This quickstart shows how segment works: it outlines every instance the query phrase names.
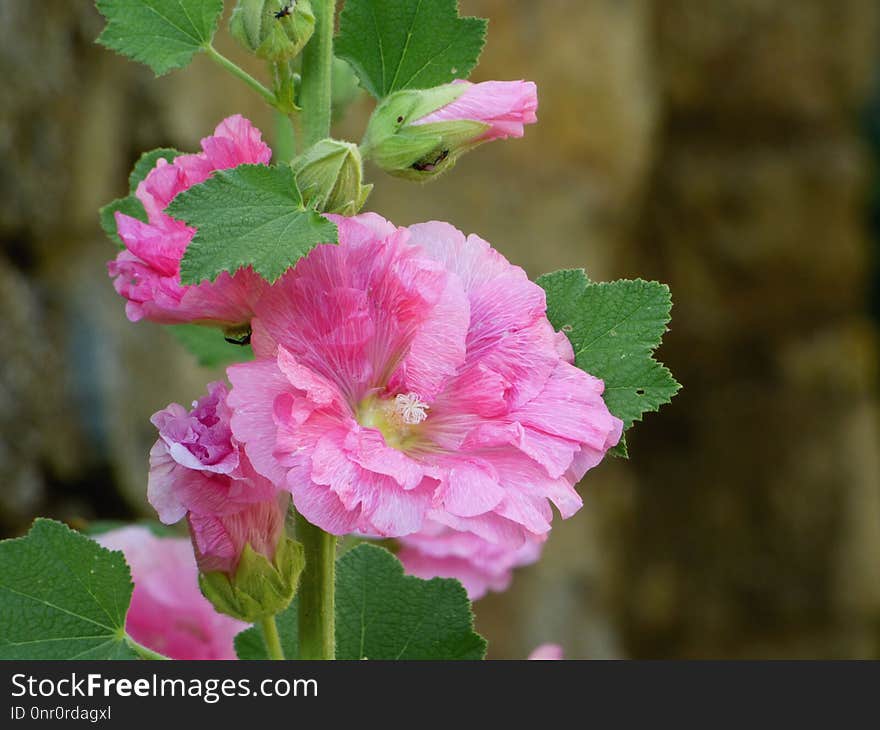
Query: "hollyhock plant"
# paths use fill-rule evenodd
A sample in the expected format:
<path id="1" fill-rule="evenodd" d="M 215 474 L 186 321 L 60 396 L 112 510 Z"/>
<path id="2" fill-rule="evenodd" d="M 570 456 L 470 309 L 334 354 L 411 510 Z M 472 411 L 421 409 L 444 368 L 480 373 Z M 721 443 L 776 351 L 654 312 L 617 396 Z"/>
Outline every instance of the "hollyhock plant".
<path id="1" fill-rule="evenodd" d="M 146 210 L 148 221 L 144 222 L 120 212 L 115 213 L 118 233 L 126 247 L 107 265 L 116 290 L 126 301 L 126 315 L 134 322 L 145 319 L 164 324 L 193 322 L 218 326 L 233 334 L 245 329 L 251 317 L 253 303 L 267 284 L 247 267 L 232 275 L 224 272 L 213 281 L 190 286 L 180 284 L 180 261 L 196 230 L 163 212 L 180 192 L 206 180 L 215 171 L 247 163 L 268 164 L 272 150 L 262 141 L 260 131 L 241 115 L 234 115 L 220 122 L 213 135 L 202 140 L 200 153 L 179 155 L 170 162 L 160 158 L 155 167 L 137 187 L 136 195 Z"/>
<path id="2" fill-rule="evenodd" d="M 233 638 L 248 625 L 218 613 L 199 591 L 198 571 L 191 546 L 186 539 L 157 537 L 143 526 L 129 526 L 102 534 L 95 540 L 108 549 L 122 551 L 131 571 L 134 588 L 125 626 L 132 638 L 147 648 L 173 659 L 187 660 L 236 659 Z"/>
<path id="3" fill-rule="evenodd" d="M 340 244 L 318 246 L 257 302 L 253 324 L 256 361 L 229 367 L 232 430 L 257 472 L 291 492 L 297 510 L 314 524 L 335 535 L 357 532 L 395 538 L 420 531 L 427 519 L 513 549 L 547 535 L 552 517 L 551 501 L 566 518 L 582 507 L 573 485 L 619 441 L 622 425 L 602 401 L 603 382 L 573 366 L 571 346 L 547 321 L 544 291 L 481 239 L 436 222 L 399 229 L 373 213 L 349 219 L 335 216 Z"/>
<path id="4" fill-rule="evenodd" d="M 157 0 L 95 0 L 106 24 L 97 42 L 162 74 L 183 69 L 197 55 L 241 81 L 269 106 L 277 141 L 275 161 L 259 130 L 239 114 L 225 119 L 193 155 L 158 149 L 142 157 L 129 179 L 129 193 L 101 209 L 101 225 L 122 250 L 107 267 L 130 320 L 208 325 L 177 330 L 181 342 L 206 366 L 254 358 L 226 369 L 231 388 L 219 381 L 189 407 L 173 403 L 151 417 L 159 435 L 151 451 L 147 497 L 165 524 L 187 521 L 192 541 L 159 540 L 136 528 L 101 538 L 125 552 L 135 578 L 134 601 L 124 560 L 62 523 L 39 519 L 23 537 L 0 541 L 0 659 L 156 658 L 232 657 L 231 639 L 242 623 L 252 624 L 235 643 L 241 659 L 482 659 L 487 643 L 475 630 L 470 599 L 507 587 L 514 567 L 537 560 L 557 512 L 567 519 L 583 506 L 575 484 L 613 448 L 616 456 L 628 455 L 622 432 L 671 399 L 680 387 L 653 354 L 669 324 L 669 287 L 640 279 L 596 283 L 581 268 L 547 273 L 534 282 L 485 241 L 439 221 L 399 227 L 373 213 L 359 214 L 372 188 L 362 161 L 403 178 L 424 182 L 450 169 L 461 155 L 488 141 L 520 137 L 537 116 L 537 87 L 526 81 L 467 82 L 485 43 L 487 19 L 460 16 L 456 0 L 345 0 L 286 0 Z M 374 96 L 375 108 L 359 141 L 332 138 L 331 125 L 358 94 Z M 218 50 L 223 16 L 252 63 L 247 71 Z M 400 556 L 372 543 L 338 551 L 339 535 L 398 539 Z M 540 647 L 532 656 L 561 657 L 559 647 Z M 176 100 L 175 114 L 193 116 L 184 99 Z"/>
<path id="5" fill-rule="evenodd" d="M 490 591 L 498 592 L 507 590 L 511 582 L 513 569 L 536 562 L 540 556 L 546 536 L 529 536 L 520 547 L 514 548 L 490 542 L 473 533 L 454 530 L 428 519 L 420 532 L 400 538 L 401 549 L 396 553 L 407 573 L 425 579 L 437 577 L 454 578 L 460 581 L 467 591 L 470 600 L 477 600 Z"/>
<path id="6" fill-rule="evenodd" d="M 500 139 L 523 137 L 525 125 L 535 123 L 538 103 L 536 84 L 525 81 L 490 81 L 478 83 L 458 80 L 448 84 L 430 89 L 398 91 L 378 105 L 371 118 L 361 147 L 365 154 L 385 171 L 397 176 L 425 181 L 451 168 L 460 155 L 485 142 Z"/>

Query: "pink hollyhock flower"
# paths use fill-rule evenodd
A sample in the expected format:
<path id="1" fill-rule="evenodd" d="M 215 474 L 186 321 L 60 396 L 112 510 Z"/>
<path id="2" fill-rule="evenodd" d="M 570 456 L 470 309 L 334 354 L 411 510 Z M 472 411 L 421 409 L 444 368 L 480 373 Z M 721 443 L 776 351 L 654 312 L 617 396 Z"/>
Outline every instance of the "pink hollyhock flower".
<path id="1" fill-rule="evenodd" d="M 549 643 L 540 645 L 530 653 L 527 660 L 562 660 L 564 656 L 562 647 L 558 645 Z"/>
<path id="2" fill-rule="evenodd" d="M 159 438 L 151 450 L 148 500 L 156 510 L 162 523 L 172 524 L 187 516 L 199 565 L 204 572 L 219 570 L 231 573 L 235 568 L 245 544 L 272 559 L 283 530 L 286 502 L 277 498 L 278 491 L 272 482 L 256 472 L 232 435 L 229 422 L 231 412 L 226 402 L 227 388 L 222 382 L 208 385 L 208 395 L 194 402 L 191 412 L 178 404 L 172 404 L 152 417 L 151 421 L 159 431 Z"/>
<path id="3" fill-rule="evenodd" d="M 440 222 L 397 228 L 373 213 L 352 218 L 332 217 L 339 229 L 339 245 L 318 245 L 257 302 L 253 324 L 256 361 L 229 367 L 232 430 L 257 472 L 290 490 L 296 507 L 309 521 L 336 535 L 355 532 L 392 538 L 419 532 L 428 516 L 440 524 L 515 548 L 550 531 L 552 501 L 566 518 L 583 505 L 573 485 L 619 441 L 622 425 L 602 401 L 603 382 L 571 365 L 572 349 L 547 321 L 544 291 L 485 242 Z"/>
<path id="4" fill-rule="evenodd" d="M 475 121 L 491 125 L 474 143 L 512 137 L 517 138 L 524 136 L 524 125 L 537 122 L 537 88 L 534 82 L 520 81 L 490 81 L 475 83 L 463 80 L 455 80 L 452 84 L 465 86 L 463 93 L 451 102 L 410 123 L 415 126 L 438 122 L 459 121 Z"/>
<path id="5" fill-rule="evenodd" d="M 155 537 L 146 527 L 130 526 L 105 533 L 95 539 L 105 548 L 122 551 L 131 570 L 134 589 L 126 620 L 126 630 L 137 642 L 165 656 L 180 660 L 213 659 L 236 659 L 233 640 L 238 633 L 247 628 L 247 624 L 217 613 L 208 600 L 203 597 L 198 586 L 198 572 L 191 545 L 184 539 Z"/>
<path id="6" fill-rule="evenodd" d="M 181 259 L 196 230 L 167 215 L 164 211 L 177 194 L 205 180 L 216 170 L 234 167 L 244 163 L 267 164 L 271 157 L 271 149 L 261 141 L 261 133 L 246 119 L 237 114 L 218 124 L 213 136 L 203 139 L 201 153 L 180 155 L 171 162 L 161 159 L 137 188 L 136 195 L 144 206 L 149 220 L 145 223 L 119 212 L 115 214 L 118 232 L 126 247 L 108 266 L 116 291 L 127 300 L 126 315 L 133 322 L 145 319 L 166 324 L 191 322 L 216 325 L 231 331 L 242 329 L 250 321 L 253 302 L 266 283 L 250 269 L 239 270 L 234 276 L 223 272 L 214 281 L 192 286 L 181 285 L 179 272 Z"/>
<path id="7" fill-rule="evenodd" d="M 408 574 L 425 579 L 436 577 L 455 578 L 463 584 L 471 601 L 481 598 L 490 590 L 498 592 L 506 590 L 511 582 L 513 569 L 536 562 L 542 550 L 545 535 L 530 537 L 518 548 L 492 543 L 470 532 L 461 532 L 427 520 L 420 532 L 400 538 L 401 548 L 397 555 Z"/>

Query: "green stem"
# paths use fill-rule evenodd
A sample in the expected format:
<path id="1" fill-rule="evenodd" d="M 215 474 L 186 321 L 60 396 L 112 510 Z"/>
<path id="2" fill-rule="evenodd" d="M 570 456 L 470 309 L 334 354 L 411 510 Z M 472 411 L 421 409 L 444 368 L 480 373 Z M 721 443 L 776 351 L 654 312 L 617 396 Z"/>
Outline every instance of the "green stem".
<path id="1" fill-rule="evenodd" d="M 126 644 L 137 654 L 140 659 L 149 660 L 168 660 L 169 657 L 160 654 L 142 645 L 136 641 L 126 633 L 125 638 Z"/>
<path id="2" fill-rule="evenodd" d="M 273 660 L 284 660 L 285 657 L 282 649 L 276 621 L 274 616 L 270 616 L 260 621 L 264 636 L 268 652 L 269 658 Z"/>
<path id="3" fill-rule="evenodd" d="M 314 34 L 304 49 L 302 57 L 302 78 L 300 95 L 306 148 L 330 135 L 331 109 L 331 87 L 333 52 L 333 36 L 335 13 L 335 0 L 313 0 L 312 6 L 316 22 Z"/>
<path id="4" fill-rule="evenodd" d="M 296 519 L 296 538 L 303 544 L 306 561 L 298 592 L 299 604 L 298 618 L 300 659 L 335 659 L 335 615 L 334 597 L 336 537 L 311 524 L 297 512 Z"/>
<path id="5" fill-rule="evenodd" d="M 274 94 L 256 79 L 247 72 L 232 61 L 218 52 L 212 45 L 209 44 L 203 47 L 205 51 L 210 58 L 226 70 L 243 81 L 263 97 L 271 107 L 276 108 L 278 103 Z"/>

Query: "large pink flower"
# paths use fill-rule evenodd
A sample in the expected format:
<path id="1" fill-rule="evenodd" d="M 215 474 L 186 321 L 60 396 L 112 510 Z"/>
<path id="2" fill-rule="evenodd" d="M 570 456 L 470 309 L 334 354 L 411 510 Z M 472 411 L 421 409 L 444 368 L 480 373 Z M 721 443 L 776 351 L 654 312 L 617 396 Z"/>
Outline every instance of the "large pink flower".
<path id="1" fill-rule="evenodd" d="M 436 577 L 455 578 L 463 584 L 471 601 L 481 599 L 489 590 L 498 592 L 506 590 L 510 584 L 514 568 L 535 563 L 540 556 L 546 535 L 531 536 L 518 548 L 492 543 L 470 532 L 460 532 L 428 520 L 420 532 L 400 538 L 401 548 L 398 555 L 407 573 L 425 579 Z"/>
<path id="2" fill-rule="evenodd" d="M 119 236 L 126 246 L 108 266 L 116 291 L 127 300 L 126 313 L 131 322 L 146 319 L 165 324 L 192 322 L 216 325 L 231 330 L 240 329 L 250 321 L 253 303 L 265 286 L 265 282 L 250 269 L 241 270 L 234 275 L 222 273 L 214 281 L 186 287 L 180 283 L 180 262 L 187 246 L 195 234 L 195 230 L 163 212 L 178 193 L 206 180 L 215 170 L 234 167 L 246 163 L 269 163 L 271 150 L 261 139 L 261 133 L 246 119 L 236 114 L 218 125 L 213 135 L 202 140 L 201 153 L 180 155 L 171 162 L 161 159 L 138 187 L 135 193 L 149 216 L 146 223 L 118 212 L 115 214 Z"/>
<path id="3" fill-rule="evenodd" d="M 310 521 L 335 535 L 353 532 L 393 537 L 419 532 L 427 515 L 444 525 L 514 547 L 550 531 L 551 501 L 566 518 L 583 505 L 573 485 L 619 440 L 622 424 L 604 406 L 602 382 L 571 365 L 571 346 L 547 321 L 544 291 L 477 236 L 466 237 L 448 224 L 434 222 L 400 229 L 371 213 L 351 219 L 336 217 L 340 244 L 318 246 L 255 304 L 254 339 L 258 360 L 229 368 L 232 431 L 257 471 L 291 491 L 296 508 Z"/>
<path id="4" fill-rule="evenodd" d="M 170 658 L 182 660 L 203 659 L 236 659 L 233 642 L 236 634 L 247 628 L 247 624 L 217 613 L 199 591 L 198 572 L 191 545 L 184 539 L 155 537 L 146 527 L 130 526 L 106 533 L 96 538 L 99 543 L 110 550 L 122 550 L 131 569 L 134 589 L 126 620 L 126 631 L 139 643 Z"/>
<path id="5" fill-rule="evenodd" d="M 245 544 L 272 559 L 282 534 L 287 499 L 279 499 L 277 489 L 273 483 L 255 471 L 233 437 L 229 423 L 230 411 L 226 403 L 227 389 L 223 383 L 218 382 L 208 385 L 208 394 L 194 403 L 191 411 L 176 403 L 154 414 L 151 420 L 159 431 L 159 438 L 151 450 L 147 498 L 165 524 L 172 524 L 186 517 L 189 524 L 198 563 L 203 572 L 219 570 L 231 573 L 235 568 Z"/>
<path id="6" fill-rule="evenodd" d="M 475 121 L 490 125 L 489 129 L 476 140 L 480 142 L 513 137 L 518 138 L 524 136 L 524 125 L 537 122 L 537 88 L 534 82 L 520 81 L 490 81 L 475 83 L 463 80 L 455 80 L 453 84 L 466 85 L 464 92 L 452 102 L 410 123 L 417 125 L 453 121 Z"/>

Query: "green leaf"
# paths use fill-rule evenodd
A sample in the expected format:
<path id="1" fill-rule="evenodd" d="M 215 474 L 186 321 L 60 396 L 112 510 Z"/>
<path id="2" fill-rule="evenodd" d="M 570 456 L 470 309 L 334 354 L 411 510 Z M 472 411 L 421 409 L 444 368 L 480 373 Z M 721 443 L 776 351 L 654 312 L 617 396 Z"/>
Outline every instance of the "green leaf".
<path id="1" fill-rule="evenodd" d="M 545 289 L 547 296 L 547 315 L 554 327 L 566 333 L 575 351 L 575 363 L 578 367 L 603 380 L 605 384 L 604 399 L 610 411 L 623 420 L 626 430 L 647 411 L 656 411 L 673 397 L 680 388 L 668 369 L 653 358 L 653 352 L 659 345 L 670 318 L 671 300 L 669 288 L 661 283 L 641 280 L 623 280 L 607 283 L 592 283 L 582 270 L 562 270 L 540 277 L 537 283 Z M 615 451 L 620 455 L 626 455 L 626 445 L 624 441 Z"/>
<path id="2" fill-rule="evenodd" d="M 208 180 L 179 194 L 167 209 L 169 214 L 197 228 L 197 233 L 187 248 L 181 263 L 181 280 L 183 284 L 196 284 L 205 279 L 214 280 L 223 270 L 232 273 L 241 268 L 249 266 L 271 283 L 319 243 L 332 243 L 337 241 L 336 225 L 315 212 L 305 208 L 291 168 L 285 164 L 273 166 L 259 165 L 241 165 L 235 168 L 215 172 Z"/>
<path id="3" fill-rule="evenodd" d="M 413 659 L 483 659 L 486 648 L 486 641 L 474 631 L 473 616 L 465 590 L 457 580 L 435 578 L 428 581 L 404 575 L 401 563 L 386 549 L 369 544 L 360 544 L 339 558 L 336 565 L 336 657 L 345 660 L 370 659 L 374 660 Z M 296 600 L 277 620 L 282 647 L 287 658 L 298 657 Z M 236 636 L 236 649 L 240 659 L 268 659 L 261 629 L 254 627 Z"/>
<path id="4" fill-rule="evenodd" d="M 116 659 L 135 658 L 125 642 L 124 622 L 133 589 L 129 570 L 121 553 L 107 550 L 88 538 L 55 521 L 37 518 L 27 536 L 0 542 L 0 659 Z"/>
<path id="5" fill-rule="evenodd" d="M 338 659 L 481 659 L 485 655 L 486 641 L 474 631 L 472 611 L 465 590 L 457 580 L 436 578 L 427 581 L 404 574 L 403 567 L 397 558 L 383 548 L 363 543 L 342 556 L 337 563 L 336 626 Z"/>
<path id="6" fill-rule="evenodd" d="M 298 631 L 298 599 L 294 598 L 290 606 L 275 616 L 282 650 L 286 659 L 296 659 L 299 654 Z M 238 658 L 242 660 L 268 660 L 269 656 L 262 627 L 258 624 L 238 634 L 235 638 L 235 648 Z"/>
<path id="7" fill-rule="evenodd" d="M 253 352 L 250 347 L 230 343 L 226 341 L 222 332 L 214 328 L 191 324 L 172 325 L 167 328 L 177 341 L 194 356 L 201 367 L 215 368 L 238 362 L 245 362 L 253 359 Z"/>
<path id="8" fill-rule="evenodd" d="M 429 88 L 467 77 L 476 64 L 485 41 L 487 20 L 473 17 L 459 18 L 457 0 L 347 0 L 340 18 L 340 29 L 336 44 L 336 54 L 351 64 L 365 89 L 380 99 L 397 90 Z"/>
<path id="9" fill-rule="evenodd" d="M 146 177 L 160 159 L 172 160 L 181 153 L 176 150 L 169 148 L 160 148 L 143 154 L 138 160 L 129 176 L 129 195 L 115 200 L 101 208 L 99 212 L 101 226 L 110 239 L 120 247 L 124 249 L 124 243 L 118 235 L 117 226 L 114 213 L 118 211 L 124 214 L 145 222 L 147 221 L 147 214 L 142 204 L 135 194 L 137 187 Z"/>
<path id="10" fill-rule="evenodd" d="M 223 11 L 223 0 L 96 0 L 98 11 L 107 19 L 107 25 L 99 36 L 97 42 L 119 53 L 149 66 L 158 77 L 175 68 L 181 68 L 189 64 L 194 54 L 210 43 L 216 31 L 219 19 Z"/>

